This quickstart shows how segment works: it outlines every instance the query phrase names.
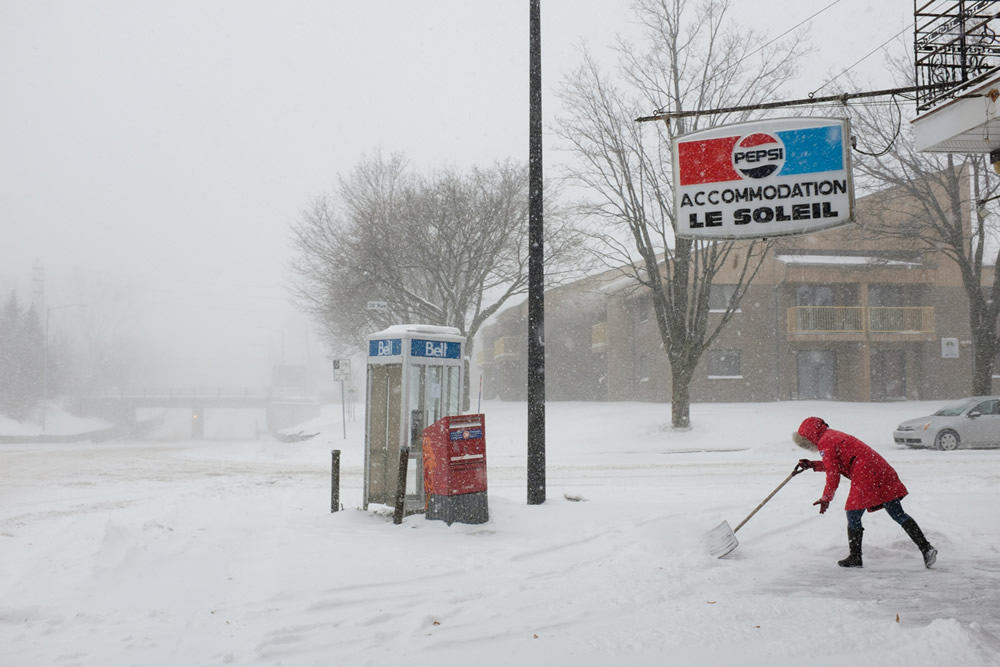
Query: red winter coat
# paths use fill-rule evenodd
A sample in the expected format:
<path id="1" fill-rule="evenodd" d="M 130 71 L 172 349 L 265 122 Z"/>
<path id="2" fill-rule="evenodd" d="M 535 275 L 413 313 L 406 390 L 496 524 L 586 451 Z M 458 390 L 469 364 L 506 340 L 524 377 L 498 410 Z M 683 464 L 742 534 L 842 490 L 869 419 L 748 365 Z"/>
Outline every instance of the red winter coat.
<path id="1" fill-rule="evenodd" d="M 904 497 L 909 493 L 895 471 L 885 459 L 859 439 L 845 433 L 831 429 L 819 418 L 811 417 L 801 423 L 798 433 L 815 444 L 823 459 L 813 468 L 817 471 L 826 472 L 827 479 L 821 500 L 831 502 L 839 484 L 841 475 L 851 480 L 851 486 L 845 506 L 845 510 L 878 509 L 883 503 Z"/>

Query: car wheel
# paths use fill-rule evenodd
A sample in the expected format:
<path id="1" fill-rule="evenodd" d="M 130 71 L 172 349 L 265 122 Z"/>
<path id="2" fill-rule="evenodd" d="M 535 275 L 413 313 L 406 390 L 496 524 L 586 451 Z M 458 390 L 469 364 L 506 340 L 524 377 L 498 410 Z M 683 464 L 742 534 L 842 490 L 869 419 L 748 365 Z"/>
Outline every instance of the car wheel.
<path id="1" fill-rule="evenodd" d="M 935 448 L 939 450 L 948 451 L 957 449 L 960 443 L 960 439 L 958 435 L 954 430 L 947 429 L 938 433 L 935 439 Z"/>

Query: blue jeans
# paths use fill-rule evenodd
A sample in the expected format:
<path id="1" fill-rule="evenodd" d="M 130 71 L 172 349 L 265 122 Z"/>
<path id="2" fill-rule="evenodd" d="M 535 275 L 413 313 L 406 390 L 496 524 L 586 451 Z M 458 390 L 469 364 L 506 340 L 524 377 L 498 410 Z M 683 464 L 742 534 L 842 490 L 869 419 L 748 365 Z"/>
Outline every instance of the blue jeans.
<path id="1" fill-rule="evenodd" d="M 883 506 L 891 518 L 901 525 L 910 519 L 903 509 L 901 503 L 901 499 L 896 499 L 883 504 Z M 862 522 L 862 518 L 867 509 L 860 509 L 856 510 L 847 510 L 847 519 L 848 529 L 863 529 Z"/>

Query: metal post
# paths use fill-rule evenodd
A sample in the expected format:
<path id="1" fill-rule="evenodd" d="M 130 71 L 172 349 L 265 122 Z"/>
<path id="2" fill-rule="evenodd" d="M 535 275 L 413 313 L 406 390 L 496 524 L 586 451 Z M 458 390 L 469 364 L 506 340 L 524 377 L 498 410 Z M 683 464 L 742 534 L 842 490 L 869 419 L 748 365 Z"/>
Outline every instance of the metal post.
<path id="1" fill-rule="evenodd" d="M 346 441 L 346 403 L 345 388 L 345 384 L 344 380 L 341 380 L 340 385 L 341 385 L 342 407 L 343 438 Z"/>
<path id="2" fill-rule="evenodd" d="M 409 449 L 401 447 L 400 452 L 394 510 L 393 523 L 397 525 L 402 523 L 404 516 L 404 508 L 406 492 L 406 484 L 409 455 Z"/>
<path id="3" fill-rule="evenodd" d="M 529 196 L 528 354 L 527 385 L 528 409 L 527 501 L 529 505 L 543 503 L 546 498 L 545 459 L 544 295 L 543 199 L 541 85 L 541 37 L 540 0 L 530 0 L 529 39 Z"/>
<path id="4" fill-rule="evenodd" d="M 332 453 L 331 486 L 331 514 L 340 510 L 339 490 L 340 464 L 340 450 L 334 449 Z"/>

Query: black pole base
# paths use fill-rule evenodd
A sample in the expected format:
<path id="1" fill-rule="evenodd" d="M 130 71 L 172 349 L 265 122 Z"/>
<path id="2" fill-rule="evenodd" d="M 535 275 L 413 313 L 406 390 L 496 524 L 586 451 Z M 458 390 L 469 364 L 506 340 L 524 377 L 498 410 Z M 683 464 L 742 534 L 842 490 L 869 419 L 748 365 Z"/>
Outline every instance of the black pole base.
<path id="1" fill-rule="evenodd" d="M 489 521 L 487 491 L 473 493 L 449 496 L 430 494 L 428 502 L 428 507 L 425 517 L 430 520 L 444 520 L 449 526 L 454 522 L 472 524 L 481 524 Z"/>

